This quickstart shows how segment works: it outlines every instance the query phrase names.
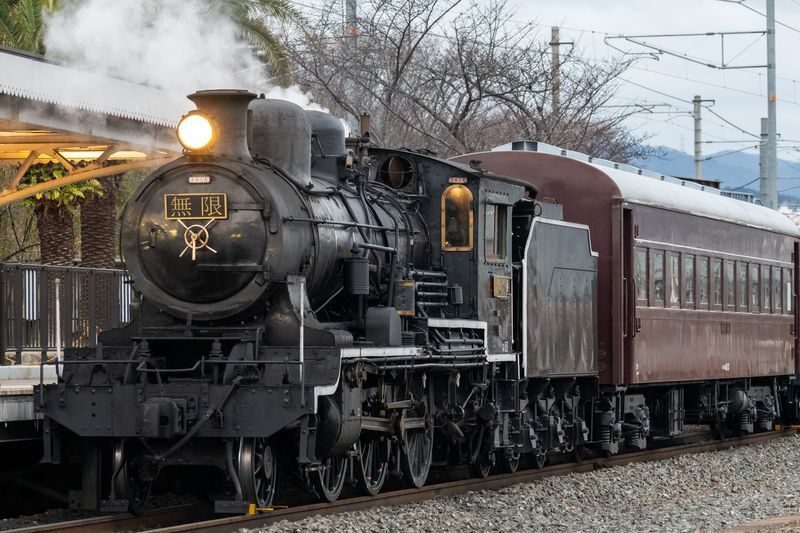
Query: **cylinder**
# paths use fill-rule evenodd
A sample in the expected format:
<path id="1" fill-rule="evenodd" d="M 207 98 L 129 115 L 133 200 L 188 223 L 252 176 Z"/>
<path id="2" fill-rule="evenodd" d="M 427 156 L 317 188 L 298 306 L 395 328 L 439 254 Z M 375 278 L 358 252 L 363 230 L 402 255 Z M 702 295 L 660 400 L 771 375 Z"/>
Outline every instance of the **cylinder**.
<path id="1" fill-rule="evenodd" d="M 463 291 L 461 285 L 452 285 L 447 288 L 448 301 L 450 305 L 463 305 Z"/>
<path id="2" fill-rule="evenodd" d="M 351 295 L 369 295 L 369 260 L 363 257 L 352 257 L 344 260 L 343 271 L 343 277 L 344 293 Z"/>

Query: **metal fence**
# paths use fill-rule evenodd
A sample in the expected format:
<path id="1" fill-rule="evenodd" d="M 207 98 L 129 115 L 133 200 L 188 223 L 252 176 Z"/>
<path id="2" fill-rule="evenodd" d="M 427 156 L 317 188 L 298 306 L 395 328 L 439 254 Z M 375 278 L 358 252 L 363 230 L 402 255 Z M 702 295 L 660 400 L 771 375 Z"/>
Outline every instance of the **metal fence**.
<path id="1" fill-rule="evenodd" d="M 70 347 L 95 347 L 99 331 L 127 324 L 130 320 L 130 307 L 133 297 L 133 290 L 127 274 L 124 270 L 59 267 L 25 264 L 0 263 L 0 356 L 0 364 L 38 363 L 41 359 L 53 358 L 59 349 Z"/>

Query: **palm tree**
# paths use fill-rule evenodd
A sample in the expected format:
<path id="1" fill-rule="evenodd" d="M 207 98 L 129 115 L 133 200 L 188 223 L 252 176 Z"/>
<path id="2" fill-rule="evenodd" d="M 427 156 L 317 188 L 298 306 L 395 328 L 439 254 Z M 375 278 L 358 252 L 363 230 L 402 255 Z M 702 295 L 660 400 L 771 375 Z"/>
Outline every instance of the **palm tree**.
<path id="1" fill-rule="evenodd" d="M 0 45 L 11 47 L 39 54 L 44 54 L 44 27 L 42 19 L 44 13 L 52 13 L 61 7 L 61 0 L 0 0 Z"/>
<path id="2" fill-rule="evenodd" d="M 88 197 L 102 195 L 102 189 L 98 180 L 89 180 L 77 186 L 67 186 L 37 194 L 25 200 L 32 209 L 34 213 L 39 234 L 41 263 L 46 264 L 68 266 L 72 264 L 75 254 L 74 216 L 79 203 Z M 19 188 L 25 188 L 41 182 L 51 180 L 66 175 L 67 171 L 61 164 L 48 163 L 32 165 Z"/>

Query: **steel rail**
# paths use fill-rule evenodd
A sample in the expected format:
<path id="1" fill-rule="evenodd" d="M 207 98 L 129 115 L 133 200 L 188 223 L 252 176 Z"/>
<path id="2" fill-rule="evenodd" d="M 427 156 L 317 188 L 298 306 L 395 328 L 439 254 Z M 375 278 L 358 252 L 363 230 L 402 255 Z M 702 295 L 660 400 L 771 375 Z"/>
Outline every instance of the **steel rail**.
<path id="1" fill-rule="evenodd" d="M 166 507 L 148 510 L 139 515 L 123 514 L 98 516 L 82 519 L 33 526 L 9 530 L 6 533 L 35 533 L 56 532 L 105 533 L 119 531 L 139 531 L 186 523 L 191 520 L 202 520 L 214 517 L 213 509 L 208 504 L 185 504 L 183 505 Z"/>
<path id="2" fill-rule="evenodd" d="M 296 521 L 312 516 L 335 514 L 386 506 L 407 504 L 436 497 L 457 495 L 476 490 L 492 490 L 549 477 L 590 471 L 628 464 L 661 460 L 681 455 L 721 450 L 766 442 L 779 438 L 797 434 L 797 429 L 781 430 L 710 442 L 707 432 L 678 438 L 678 443 L 682 440 L 705 439 L 698 442 L 691 442 L 606 457 L 596 457 L 534 469 L 521 470 L 515 473 L 494 475 L 484 479 L 471 478 L 432 484 L 418 489 L 403 489 L 385 492 L 373 497 L 363 496 L 342 499 L 332 503 L 317 503 L 287 508 L 249 516 L 231 516 L 219 518 L 207 518 L 213 514 L 208 506 L 191 505 L 161 510 L 155 510 L 139 516 L 126 515 L 98 517 L 11 530 L 14 533 L 37 533 L 61 531 L 85 532 L 145 530 L 161 533 L 199 532 L 206 533 L 229 533 L 242 528 L 260 528 L 283 520 Z"/>

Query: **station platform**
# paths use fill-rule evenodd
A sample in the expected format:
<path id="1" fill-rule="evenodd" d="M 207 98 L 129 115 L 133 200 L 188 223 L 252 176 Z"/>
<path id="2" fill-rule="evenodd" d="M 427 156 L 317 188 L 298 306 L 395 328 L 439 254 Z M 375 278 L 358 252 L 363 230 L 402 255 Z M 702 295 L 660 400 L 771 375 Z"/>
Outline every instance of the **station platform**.
<path id="1" fill-rule="evenodd" d="M 40 380 L 40 365 L 14 365 L 12 366 L 0 366 L 0 423 L 35 420 L 36 416 L 34 412 L 32 396 L 33 392 L 33 386 L 38 384 Z M 44 383 L 56 383 L 56 371 L 55 366 L 49 365 L 44 367 Z"/>

